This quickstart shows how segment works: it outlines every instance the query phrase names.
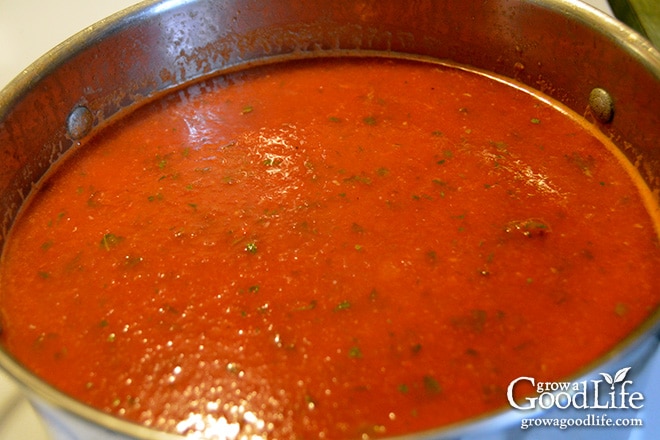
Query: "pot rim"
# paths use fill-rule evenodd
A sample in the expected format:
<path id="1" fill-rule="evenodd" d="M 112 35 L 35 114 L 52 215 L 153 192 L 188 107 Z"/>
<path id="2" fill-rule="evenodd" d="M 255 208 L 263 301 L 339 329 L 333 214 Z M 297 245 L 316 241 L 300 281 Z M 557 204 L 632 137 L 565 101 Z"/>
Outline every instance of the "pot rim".
<path id="1" fill-rule="evenodd" d="M 149 0 L 120 11 L 79 32 L 55 47 L 37 60 L 6 85 L 0 92 L 0 125 L 18 102 L 40 84 L 43 79 L 73 58 L 77 54 L 88 49 L 109 36 L 119 32 L 130 26 L 138 25 L 150 17 L 195 1 L 191 0 Z M 0 368 L 16 381 L 31 398 L 44 401 L 49 405 L 74 417 L 120 434 L 141 439 L 160 440 L 179 440 L 185 437 L 152 429 L 134 422 L 124 420 L 89 406 L 67 395 L 53 387 L 25 368 L 0 345 Z M 660 52 L 645 38 L 621 22 L 598 10 L 577 0 L 520 0 L 536 7 L 560 14 L 583 24 L 593 31 L 603 35 L 630 54 L 660 81 Z M 542 411 L 522 413 L 511 408 L 502 408 L 495 411 L 427 431 L 410 434 L 419 439 L 452 437 L 473 434 L 485 429 L 509 426 L 520 419 L 538 416 Z M 621 341 L 608 353 L 585 366 L 566 380 L 571 381 L 586 377 L 600 369 L 616 364 L 620 359 L 636 351 L 660 331 L 660 306 L 643 324 Z M 408 436 L 390 437 L 391 440 L 409 438 Z M 202 78 L 192 78 L 187 83 L 195 82 Z M 158 95 L 163 96 L 168 90 L 162 90 Z M 209 76 L 223 74 L 217 71 Z"/>

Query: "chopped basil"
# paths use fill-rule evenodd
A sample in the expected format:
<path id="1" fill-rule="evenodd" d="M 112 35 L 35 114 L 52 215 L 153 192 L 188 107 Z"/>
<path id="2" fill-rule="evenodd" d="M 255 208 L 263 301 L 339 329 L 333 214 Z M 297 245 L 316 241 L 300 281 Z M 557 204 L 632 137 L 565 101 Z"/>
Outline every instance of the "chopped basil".
<path id="1" fill-rule="evenodd" d="M 129 267 L 133 267 L 137 265 L 143 261 L 143 257 L 139 256 L 130 255 L 126 255 L 124 261 L 125 266 L 131 268 Z"/>
<path id="2" fill-rule="evenodd" d="M 363 227 L 359 224 L 354 222 L 353 224 L 352 222 L 351 228 L 352 232 L 359 233 L 361 233 L 360 234 L 365 232 L 364 227 Z"/>
<path id="3" fill-rule="evenodd" d="M 621 317 L 625 316 L 628 312 L 629 310 L 628 306 L 624 303 L 620 302 L 616 304 L 615 309 L 615 314 Z"/>
<path id="4" fill-rule="evenodd" d="M 372 126 L 376 125 L 377 121 L 375 117 L 373 116 L 368 116 L 363 118 L 363 122 L 367 125 Z"/>
<path id="5" fill-rule="evenodd" d="M 428 393 L 433 394 L 437 394 L 441 392 L 441 387 L 437 380 L 433 377 L 429 375 L 425 375 L 423 379 L 424 388 Z"/>
<path id="6" fill-rule="evenodd" d="M 238 365 L 236 363 L 230 362 L 226 364 L 226 371 L 232 374 L 238 374 L 240 373 L 240 369 Z"/>
<path id="7" fill-rule="evenodd" d="M 390 171 L 388 169 L 384 167 L 381 167 L 376 170 L 376 174 L 381 177 L 384 177 L 388 175 Z"/>
<path id="8" fill-rule="evenodd" d="M 359 183 L 367 185 L 370 185 L 372 182 L 371 178 L 368 177 L 364 175 L 351 175 L 353 176 L 343 179 L 344 182 L 351 183 Z"/>
<path id="9" fill-rule="evenodd" d="M 255 254 L 257 251 L 257 246 L 255 242 L 250 242 L 246 244 L 245 249 L 248 252 L 252 254 Z"/>
<path id="10" fill-rule="evenodd" d="M 313 399 L 311 395 L 307 394 L 305 396 L 305 402 L 309 410 L 313 410 L 316 406 L 316 401 Z"/>
<path id="11" fill-rule="evenodd" d="M 341 302 L 334 308 L 334 311 L 338 311 L 350 309 L 351 307 L 351 303 L 347 300 L 345 300 Z"/>
<path id="12" fill-rule="evenodd" d="M 595 168 L 595 159 L 591 156 L 584 157 L 583 155 L 578 152 L 575 152 L 570 155 L 565 155 L 565 158 L 573 165 L 582 171 L 582 173 L 588 177 L 592 177 L 594 166 Z"/>
<path id="13" fill-rule="evenodd" d="M 356 346 L 354 346 L 349 349 L 349 357 L 352 358 L 357 359 L 362 358 L 362 352 L 360 348 Z"/>
<path id="14" fill-rule="evenodd" d="M 123 237 L 118 236 L 112 233 L 108 233 L 103 236 L 103 237 L 100 242 L 100 246 L 106 250 L 110 250 L 112 248 L 116 246 L 122 241 L 123 241 Z"/>
<path id="15" fill-rule="evenodd" d="M 529 238 L 538 237 L 542 237 L 549 233 L 551 230 L 550 226 L 544 221 L 536 219 L 525 219 L 525 220 L 509 222 L 504 229 L 506 233 L 519 232 L 524 236 Z"/>
<path id="16" fill-rule="evenodd" d="M 300 311 L 313 310 L 316 308 L 317 304 L 317 300 L 313 300 L 309 302 L 309 304 L 296 308 L 295 311 Z"/>
<path id="17" fill-rule="evenodd" d="M 158 194 L 148 196 L 147 198 L 149 202 L 158 201 L 163 200 L 163 195 L 160 193 L 156 193 Z"/>

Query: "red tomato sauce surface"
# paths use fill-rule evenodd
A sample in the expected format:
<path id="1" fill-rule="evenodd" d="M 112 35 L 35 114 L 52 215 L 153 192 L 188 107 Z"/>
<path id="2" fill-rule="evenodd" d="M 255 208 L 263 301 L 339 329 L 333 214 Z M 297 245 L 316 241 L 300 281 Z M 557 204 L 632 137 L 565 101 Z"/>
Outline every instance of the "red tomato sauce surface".
<path id="1" fill-rule="evenodd" d="M 449 66 L 404 61 L 355 59 L 289 63 L 227 75 L 188 87 L 145 106 L 106 129 L 72 155 L 44 183 L 14 227 L 3 256 L 0 297 L 1 344 L 27 368 L 66 393 L 100 410 L 162 430 L 184 434 L 261 435 L 265 438 L 350 438 L 387 436 L 429 429 L 507 406 L 506 386 L 522 374 L 548 381 L 566 377 L 603 354 L 641 323 L 660 302 L 660 252 L 656 229 L 633 178 L 609 148 L 582 123 L 542 97 L 487 76 Z"/>

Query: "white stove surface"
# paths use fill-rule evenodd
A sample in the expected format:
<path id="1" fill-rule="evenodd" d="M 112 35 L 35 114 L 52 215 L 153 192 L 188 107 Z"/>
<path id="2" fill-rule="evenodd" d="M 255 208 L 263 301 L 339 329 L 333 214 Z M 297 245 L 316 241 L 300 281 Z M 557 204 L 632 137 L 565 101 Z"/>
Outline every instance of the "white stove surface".
<path id="1" fill-rule="evenodd" d="M 139 3 L 134 0 L 0 0 L 0 89 L 40 56 L 70 36 L 90 25 L 126 7 Z M 634 415 L 644 420 L 645 427 L 616 431 L 599 428 L 590 429 L 578 428 L 564 430 L 550 429 L 538 429 L 525 433 L 521 430 L 520 437 L 533 438 L 589 439 L 606 437 L 610 440 L 648 440 L 660 438 L 660 421 L 657 416 L 660 412 L 660 378 L 656 377 L 660 369 L 660 349 L 655 354 L 643 374 L 635 379 L 636 384 L 643 384 L 644 408 Z M 0 440 L 30 439 L 35 440 L 50 440 L 48 432 L 18 388 L 4 373 L 0 370 Z M 611 10 L 606 0 L 586 0 L 585 2 L 611 15 Z M 507 435 L 508 440 L 519 436 Z"/>

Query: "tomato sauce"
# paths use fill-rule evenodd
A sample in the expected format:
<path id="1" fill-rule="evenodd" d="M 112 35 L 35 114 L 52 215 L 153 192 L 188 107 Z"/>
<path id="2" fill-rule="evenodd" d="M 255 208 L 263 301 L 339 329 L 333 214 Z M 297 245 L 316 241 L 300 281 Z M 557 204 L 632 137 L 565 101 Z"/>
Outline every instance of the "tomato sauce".
<path id="1" fill-rule="evenodd" d="M 64 392 L 103 411 L 165 431 L 232 438 L 256 433 L 265 438 L 351 438 L 388 436 L 430 429 L 507 406 L 506 387 L 512 379 L 524 375 L 550 381 L 568 376 L 609 350 L 648 316 L 660 302 L 660 251 L 655 223 L 644 202 L 644 192 L 610 146 L 580 120 L 542 96 L 493 77 L 450 66 L 399 60 L 339 59 L 260 67 L 207 80 L 148 104 L 103 131 L 65 160 L 42 184 L 15 225 L 3 254 L 0 291 L 1 343 L 29 369 Z"/>

